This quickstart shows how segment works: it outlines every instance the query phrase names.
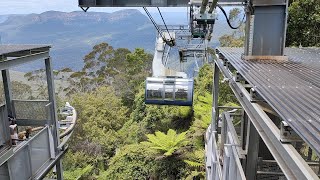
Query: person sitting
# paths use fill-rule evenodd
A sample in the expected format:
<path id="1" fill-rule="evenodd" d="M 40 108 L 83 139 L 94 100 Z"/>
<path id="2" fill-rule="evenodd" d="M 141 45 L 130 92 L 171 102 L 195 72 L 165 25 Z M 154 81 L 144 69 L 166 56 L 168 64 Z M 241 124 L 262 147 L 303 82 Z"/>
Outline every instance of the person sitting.
<path id="1" fill-rule="evenodd" d="M 17 129 L 17 124 L 13 124 L 15 125 L 11 125 L 9 126 L 10 130 L 10 134 L 12 141 L 12 145 L 17 145 L 18 136 Z"/>
<path id="2" fill-rule="evenodd" d="M 25 135 L 26 139 L 29 139 L 30 135 L 32 131 L 32 127 L 28 126 L 26 129 L 26 131 Z"/>

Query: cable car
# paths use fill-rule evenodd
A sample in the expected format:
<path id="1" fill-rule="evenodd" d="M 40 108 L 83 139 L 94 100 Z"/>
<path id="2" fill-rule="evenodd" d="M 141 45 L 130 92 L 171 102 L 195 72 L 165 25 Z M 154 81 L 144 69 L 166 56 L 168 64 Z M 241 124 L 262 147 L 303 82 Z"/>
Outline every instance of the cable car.
<path id="1" fill-rule="evenodd" d="M 193 78 L 188 78 L 190 79 L 185 78 L 171 77 L 165 77 L 161 78 L 157 77 L 149 77 L 146 79 L 145 102 L 147 104 L 167 105 L 188 106 L 192 106 L 193 98 Z"/>

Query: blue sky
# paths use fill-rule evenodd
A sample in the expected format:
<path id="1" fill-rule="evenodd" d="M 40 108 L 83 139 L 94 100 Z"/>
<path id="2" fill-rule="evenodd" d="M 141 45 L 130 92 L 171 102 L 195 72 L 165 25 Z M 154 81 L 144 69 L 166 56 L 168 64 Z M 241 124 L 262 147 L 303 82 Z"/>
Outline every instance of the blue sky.
<path id="1" fill-rule="evenodd" d="M 0 13 L 1 15 L 6 14 L 23 14 L 36 13 L 40 13 L 51 10 L 67 12 L 76 11 L 82 10 L 78 7 L 78 0 L 0 0 L 1 1 L 0 6 Z M 112 12 L 125 8 L 92 8 L 88 11 Z M 160 9 L 164 12 L 186 12 L 186 8 L 162 8 Z M 151 12 L 156 10 L 154 8 L 150 8 Z M 142 8 L 137 8 L 141 11 L 142 11 Z M 131 9 L 133 8 L 128 8 Z"/>

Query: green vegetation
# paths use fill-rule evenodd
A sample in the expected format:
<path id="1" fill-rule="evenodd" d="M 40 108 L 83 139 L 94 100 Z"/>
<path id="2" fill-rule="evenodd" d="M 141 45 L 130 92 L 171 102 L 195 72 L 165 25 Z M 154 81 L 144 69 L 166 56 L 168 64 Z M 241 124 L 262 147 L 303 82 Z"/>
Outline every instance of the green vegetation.
<path id="1" fill-rule="evenodd" d="M 287 46 L 299 46 L 300 44 L 304 47 L 315 46 L 320 46 L 320 30 L 319 32 L 320 24 L 320 0 L 290 0 L 289 12 L 288 21 L 288 26 L 286 42 Z"/>
<path id="2" fill-rule="evenodd" d="M 232 34 L 226 34 L 220 37 L 219 38 L 220 46 L 225 47 L 243 47 L 244 45 L 245 38 L 244 34 L 245 28 L 244 24 L 242 24 L 241 23 L 245 22 L 242 19 L 243 14 L 239 17 L 241 13 L 245 13 L 238 8 L 233 8 L 229 13 L 229 19 L 232 24 L 235 24 L 234 26 L 238 26 L 237 24 L 240 24 L 240 25 L 240 27 L 236 30 L 233 31 Z"/>
<path id="3" fill-rule="evenodd" d="M 144 104 L 144 81 L 146 77 L 151 75 L 151 62 L 152 56 L 140 48 L 132 52 L 127 49 L 115 49 L 106 43 L 95 45 L 92 50 L 84 59 L 85 64 L 82 70 L 78 72 L 70 72 L 69 68 L 59 71 L 72 74 L 68 78 L 70 85 L 65 91 L 69 100 L 78 112 L 78 122 L 70 143 L 70 149 L 62 162 L 65 170 L 64 175 L 66 179 L 191 179 L 204 179 L 205 175 L 204 152 L 204 134 L 211 120 L 212 92 L 212 65 L 206 65 L 199 71 L 199 76 L 195 81 L 194 103 L 193 107 L 164 106 L 148 105 Z M 30 73 L 28 78 L 37 78 L 36 74 Z"/>
<path id="4" fill-rule="evenodd" d="M 183 147 L 188 144 L 188 142 L 186 138 L 186 133 L 188 132 L 182 132 L 184 133 L 177 134 L 175 130 L 171 129 L 170 128 L 166 134 L 159 131 L 155 132 L 155 134 L 147 134 L 146 136 L 148 137 L 148 141 L 141 143 L 143 144 L 151 148 L 151 149 L 155 149 L 165 156 L 171 156 L 176 152 Z"/>

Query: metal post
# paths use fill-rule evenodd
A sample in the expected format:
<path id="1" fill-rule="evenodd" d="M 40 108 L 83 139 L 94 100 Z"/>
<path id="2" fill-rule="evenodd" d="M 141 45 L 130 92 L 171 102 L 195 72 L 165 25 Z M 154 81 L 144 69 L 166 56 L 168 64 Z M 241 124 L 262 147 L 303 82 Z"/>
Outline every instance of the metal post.
<path id="1" fill-rule="evenodd" d="M 245 44 L 244 49 L 245 47 L 244 55 L 247 55 L 245 56 L 249 55 L 250 41 L 251 33 L 250 35 L 251 29 L 251 12 L 249 8 L 250 7 L 246 7 L 246 17 L 245 32 Z"/>
<path id="2" fill-rule="evenodd" d="M 54 80 L 53 71 L 52 67 L 51 58 L 46 58 L 45 61 L 46 72 L 47 82 L 48 89 L 49 101 L 51 104 L 51 117 L 52 133 L 54 142 L 55 152 L 57 156 L 59 153 L 59 149 L 57 148 L 60 143 L 59 134 L 58 124 L 58 120 L 56 110 L 57 110 L 56 105 L 55 91 Z M 57 175 L 57 179 L 59 180 L 63 180 L 62 167 L 62 162 L 59 160 L 56 165 Z"/>
<path id="3" fill-rule="evenodd" d="M 243 150 L 246 150 L 246 142 L 247 144 L 246 140 L 247 128 L 248 121 L 248 117 L 244 110 L 242 110 L 241 125 L 241 146 Z"/>
<path id="4" fill-rule="evenodd" d="M 249 135 L 248 142 L 248 148 L 246 166 L 245 175 L 246 173 L 246 178 L 249 180 L 254 180 L 256 179 L 257 165 L 258 160 L 259 144 L 259 139 L 260 137 L 257 131 L 252 123 L 250 123 Z"/>
<path id="5" fill-rule="evenodd" d="M 5 97 L 7 110 L 8 112 L 8 116 L 12 116 L 16 115 L 14 113 L 12 102 L 12 91 L 10 78 L 9 71 L 8 69 L 4 69 L 6 70 L 2 70 L 2 72 L 3 84 Z"/>
<path id="6" fill-rule="evenodd" d="M 218 66 L 215 63 L 214 68 L 213 86 L 213 106 L 212 106 L 215 113 L 213 114 L 212 115 L 212 131 L 217 131 L 218 127 L 218 123 L 219 111 L 218 104 L 219 86 L 219 75 L 220 71 Z"/>

